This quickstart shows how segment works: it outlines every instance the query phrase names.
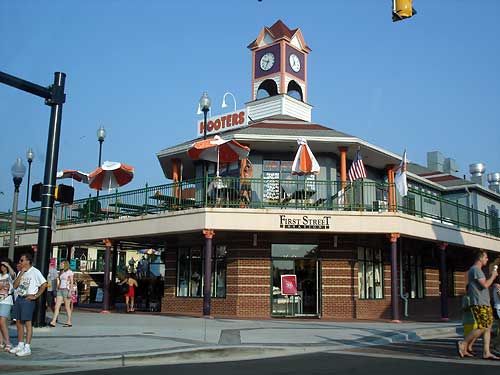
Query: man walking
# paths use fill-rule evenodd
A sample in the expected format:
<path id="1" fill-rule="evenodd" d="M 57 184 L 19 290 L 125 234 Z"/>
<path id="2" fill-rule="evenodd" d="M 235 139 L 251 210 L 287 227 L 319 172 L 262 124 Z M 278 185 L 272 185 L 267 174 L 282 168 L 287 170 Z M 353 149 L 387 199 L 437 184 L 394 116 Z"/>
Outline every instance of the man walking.
<path id="1" fill-rule="evenodd" d="M 462 341 L 457 341 L 457 352 L 461 358 L 472 355 L 469 351 L 474 341 L 483 335 L 483 359 L 489 359 L 496 360 L 500 359 L 491 353 L 490 349 L 491 327 L 493 322 L 492 307 L 491 309 L 489 287 L 491 286 L 498 274 L 497 270 L 493 269 L 492 274 L 488 280 L 481 269 L 488 264 L 488 256 L 485 250 L 480 250 L 476 255 L 475 262 L 468 272 L 467 294 L 470 300 L 470 308 L 475 320 L 477 327 Z"/>
<path id="2" fill-rule="evenodd" d="M 20 258 L 21 269 L 13 285 L 17 292 L 18 297 L 15 302 L 15 312 L 16 324 L 18 335 L 18 345 L 9 351 L 19 357 L 31 355 L 32 324 L 33 314 L 35 307 L 35 302 L 45 290 L 47 286 L 47 282 L 39 270 L 32 266 L 32 258 L 31 254 L 23 254 Z M 26 340 L 23 339 L 26 334 Z"/>

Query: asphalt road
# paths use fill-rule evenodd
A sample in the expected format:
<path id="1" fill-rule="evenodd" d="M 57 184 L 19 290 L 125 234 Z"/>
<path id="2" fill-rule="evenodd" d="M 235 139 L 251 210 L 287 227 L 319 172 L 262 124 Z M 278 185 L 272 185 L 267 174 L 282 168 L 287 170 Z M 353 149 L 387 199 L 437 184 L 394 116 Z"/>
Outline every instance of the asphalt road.
<path id="1" fill-rule="evenodd" d="M 485 374 L 491 371 L 499 371 L 500 361 L 487 361 L 479 359 L 465 360 L 458 359 L 455 354 L 454 344 L 455 340 L 433 340 L 411 344 L 400 344 L 367 348 L 346 352 L 322 353 L 267 359 L 232 362 L 206 363 L 178 365 L 167 365 L 149 366 L 145 363 L 138 367 L 126 367 L 88 372 L 80 372 L 72 374 L 136 375 L 141 372 L 150 375 L 160 374 L 227 375 L 265 375 L 269 374 L 278 375 L 304 375 L 316 374 L 355 375 L 398 374 L 411 375 L 434 374 L 446 375 L 475 374 Z"/>

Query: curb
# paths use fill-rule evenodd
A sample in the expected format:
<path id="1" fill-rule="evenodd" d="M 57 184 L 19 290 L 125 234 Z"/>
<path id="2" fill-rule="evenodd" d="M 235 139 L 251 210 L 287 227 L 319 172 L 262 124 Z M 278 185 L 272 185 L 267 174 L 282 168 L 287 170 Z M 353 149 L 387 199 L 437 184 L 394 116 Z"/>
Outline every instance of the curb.
<path id="1" fill-rule="evenodd" d="M 256 358 L 267 358 L 302 354 L 332 350 L 332 345 L 309 346 L 305 344 L 301 346 L 284 346 L 246 345 L 234 346 L 225 345 L 185 348 L 173 350 L 165 350 L 124 354 L 117 354 L 101 356 L 97 355 L 92 357 L 92 362 L 97 363 L 119 366 L 133 365 L 129 362 L 138 362 L 146 360 L 159 360 L 163 363 L 187 363 L 251 359 Z M 462 326 L 457 324 L 455 327 L 425 328 L 408 331 L 396 332 L 385 337 L 375 336 L 369 336 L 357 342 L 353 340 L 351 346 L 360 347 L 386 345 L 395 343 L 414 342 L 429 339 L 445 338 L 462 334 Z M 23 362 L 14 359 L 1 362 L 6 365 L 16 366 L 20 368 L 43 367 L 47 364 L 38 360 L 26 361 L 26 358 Z M 51 364 L 55 371 L 67 364 L 75 364 L 75 358 L 69 359 L 55 359 Z M 70 372 L 73 370 L 66 367 L 66 371 Z M 86 361 L 83 357 L 77 360 Z"/>

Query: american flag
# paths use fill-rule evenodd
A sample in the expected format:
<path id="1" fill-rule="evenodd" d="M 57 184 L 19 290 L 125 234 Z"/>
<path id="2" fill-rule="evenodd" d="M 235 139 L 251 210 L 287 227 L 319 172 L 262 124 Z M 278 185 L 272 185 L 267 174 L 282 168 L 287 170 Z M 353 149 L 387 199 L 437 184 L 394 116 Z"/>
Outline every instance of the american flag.
<path id="1" fill-rule="evenodd" d="M 351 182 L 357 180 L 357 179 L 366 178 L 367 176 L 365 168 L 359 151 L 358 149 L 355 159 L 354 159 L 348 172 L 348 177 Z"/>

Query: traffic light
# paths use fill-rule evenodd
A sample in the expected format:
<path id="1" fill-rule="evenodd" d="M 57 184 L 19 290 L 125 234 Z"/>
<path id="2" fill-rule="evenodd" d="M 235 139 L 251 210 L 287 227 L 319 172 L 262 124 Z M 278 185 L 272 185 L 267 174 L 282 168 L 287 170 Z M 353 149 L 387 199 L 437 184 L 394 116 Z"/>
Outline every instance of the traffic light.
<path id="1" fill-rule="evenodd" d="M 71 186 L 61 184 L 56 187 L 55 194 L 55 200 L 61 203 L 72 204 L 74 199 L 74 188 Z"/>
<path id="2" fill-rule="evenodd" d="M 31 201 L 34 202 L 40 201 L 41 203 L 42 188 L 43 184 L 42 183 L 32 184 L 31 197 Z"/>
<path id="3" fill-rule="evenodd" d="M 415 9 L 413 9 L 412 4 L 412 0 L 393 0 L 393 4 L 392 17 L 393 22 L 401 21 L 402 20 L 411 17 L 417 13 Z"/>

